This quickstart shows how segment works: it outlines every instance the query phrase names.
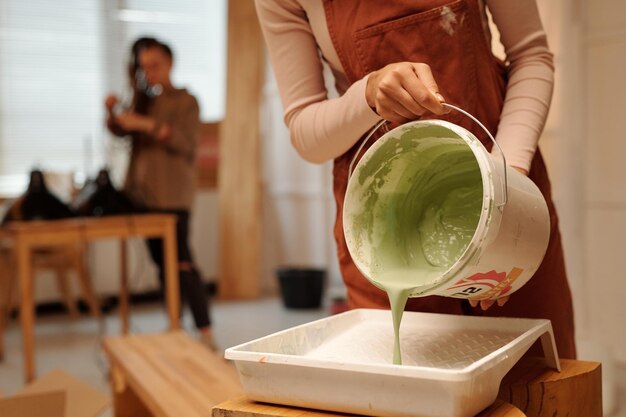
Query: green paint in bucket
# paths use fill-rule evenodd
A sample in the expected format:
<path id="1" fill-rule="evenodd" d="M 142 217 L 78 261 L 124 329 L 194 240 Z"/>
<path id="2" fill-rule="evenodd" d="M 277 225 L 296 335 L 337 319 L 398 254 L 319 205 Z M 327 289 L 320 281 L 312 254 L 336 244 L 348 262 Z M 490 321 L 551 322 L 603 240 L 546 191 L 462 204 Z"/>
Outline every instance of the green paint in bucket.
<path id="1" fill-rule="evenodd" d="M 460 137 L 453 137 L 441 126 L 429 126 L 421 129 L 417 128 L 408 129 L 396 140 L 385 142 L 370 161 L 359 171 L 357 181 L 369 194 L 364 209 L 354 220 L 355 238 L 375 242 L 376 250 L 371 252 L 371 269 L 375 282 L 396 282 L 416 286 L 427 286 L 434 281 L 457 260 L 469 244 L 478 224 L 482 207 L 482 184 L 479 166 L 467 144 Z M 394 173 L 393 178 L 389 178 L 390 171 Z"/>

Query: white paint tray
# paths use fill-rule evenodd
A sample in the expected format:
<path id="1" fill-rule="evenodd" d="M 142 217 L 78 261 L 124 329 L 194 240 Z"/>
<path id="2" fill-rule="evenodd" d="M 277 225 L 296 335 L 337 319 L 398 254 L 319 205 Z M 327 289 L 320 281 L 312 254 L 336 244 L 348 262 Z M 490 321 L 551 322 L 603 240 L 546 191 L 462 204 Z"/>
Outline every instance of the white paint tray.
<path id="1" fill-rule="evenodd" d="M 257 401 L 340 412 L 377 416 L 462 417 L 474 416 L 496 400 L 501 380 L 537 339 L 541 338 L 548 366 L 560 369 L 550 320 L 473 317 L 426 313 L 405 312 L 401 326 L 401 342 L 403 365 L 392 365 L 393 330 L 390 310 L 359 309 L 326 318 L 279 332 L 226 350 L 225 357 L 235 362 L 243 386 L 249 398 Z"/>

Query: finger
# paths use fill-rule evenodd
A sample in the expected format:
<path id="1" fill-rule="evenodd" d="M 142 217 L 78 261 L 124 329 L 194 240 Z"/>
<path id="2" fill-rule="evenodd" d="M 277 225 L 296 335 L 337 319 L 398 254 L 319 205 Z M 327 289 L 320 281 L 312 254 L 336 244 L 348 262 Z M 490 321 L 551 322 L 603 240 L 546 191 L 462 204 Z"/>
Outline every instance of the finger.
<path id="1" fill-rule="evenodd" d="M 506 296 L 504 297 L 498 298 L 497 301 L 498 306 L 502 307 L 503 306 L 509 301 L 510 297 L 511 296 Z"/>
<path id="2" fill-rule="evenodd" d="M 436 94 L 439 93 L 439 89 L 429 66 L 425 64 L 421 64 L 413 63 L 413 69 L 418 78 L 421 83 L 422 87 L 426 90 L 427 94 L 422 90 L 423 89 L 418 87 L 419 84 L 414 84 L 414 88 L 419 88 L 415 91 L 415 95 L 409 90 L 418 103 L 432 112 L 436 114 L 443 114 L 445 110 Z"/>
<path id="3" fill-rule="evenodd" d="M 409 120 L 413 120 L 417 118 L 427 110 L 417 104 L 406 90 L 402 87 L 402 79 L 407 77 L 413 77 L 417 82 L 415 74 L 409 69 L 402 71 L 396 71 L 391 76 L 387 77 L 379 83 L 378 92 L 375 99 L 376 110 L 378 114 L 382 116 L 381 112 L 390 111 L 396 113 Z"/>
<path id="4" fill-rule="evenodd" d="M 495 300 L 481 300 L 480 303 L 481 309 L 484 311 L 488 310 L 495 302 Z"/>
<path id="5" fill-rule="evenodd" d="M 411 78 L 404 80 L 402 85 L 404 94 L 406 93 L 403 103 L 406 107 L 410 109 L 416 114 L 421 116 L 425 113 L 431 112 L 435 113 L 429 109 L 434 107 L 433 102 L 438 100 L 423 84 L 415 73 Z"/>
<path id="6" fill-rule="evenodd" d="M 377 101 L 376 105 L 377 111 L 379 110 L 385 112 L 392 112 L 400 116 L 405 119 L 410 120 L 417 118 L 411 111 L 406 108 L 393 97 L 383 94 L 381 98 Z"/>
<path id="7" fill-rule="evenodd" d="M 394 100 L 385 95 L 381 95 L 381 97 L 376 99 L 376 111 L 380 116 L 386 120 L 397 123 L 405 123 L 411 120 L 415 119 L 415 116 L 409 111 L 399 104 Z"/>
<path id="8" fill-rule="evenodd" d="M 419 104 L 413 97 L 406 89 L 403 83 L 403 87 L 396 92 L 396 100 L 399 105 L 406 109 L 411 114 L 413 119 L 418 119 L 424 114 L 429 112 L 429 110 Z"/>
<path id="9" fill-rule="evenodd" d="M 411 63 L 404 63 L 396 69 L 381 83 L 380 88 L 381 94 L 386 95 L 409 112 L 411 113 L 412 119 L 418 118 L 429 111 L 429 110 L 422 106 L 411 92 L 420 97 L 424 97 L 430 94 L 420 80 L 415 72 Z"/>
<path id="10" fill-rule="evenodd" d="M 470 305 L 473 307 L 477 307 L 479 303 L 479 301 L 477 300 L 469 300 Z"/>
<path id="11" fill-rule="evenodd" d="M 377 109 L 377 113 L 384 119 L 395 124 L 400 125 L 408 122 L 412 120 L 404 117 L 400 115 L 392 110 L 386 108 L 379 111 Z"/>

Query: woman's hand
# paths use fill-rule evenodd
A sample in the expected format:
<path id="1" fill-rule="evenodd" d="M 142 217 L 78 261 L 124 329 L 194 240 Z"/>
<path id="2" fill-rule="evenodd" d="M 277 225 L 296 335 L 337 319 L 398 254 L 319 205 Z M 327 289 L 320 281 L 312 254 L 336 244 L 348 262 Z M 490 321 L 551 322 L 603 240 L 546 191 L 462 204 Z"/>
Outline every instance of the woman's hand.
<path id="1" fill-rule="evenodd" d="M 469 300 L 469 302 L 472 307 L 476 307 L 480 304 L 481 309 L 484 311 L 488 310 L 495 302 L 500 307 L 506 304 L 511 296 L 506 296 L 499 298 L 496 300 L 486 299 L 488 300 Z"/>
<path id="2" fill-rule="evenodd" d="M 172 137 L 172 129 L 170 125 L 165 123 L 160 123 L 156 120 L 150 117 L 131 112 L 127 112 L 115 117 L 115 123 L 124 130 L 128 132 L 140 132 L 150 136 L 153 139 L 159 142 L 166 142 Z"/>
<path id="3" fill-rule="evenodd" d="M 368 105 L 376 111 L 378 115 L 387 120 L 399 124 L 414 120 L 427 113 L 444 114 L 448 110 L 441 104 L 445 99 L 438 93 L 438 88 L 429 66 L 423 63 L 401 62 L 387 65 L 383 68 L 370 74 L 366 88 L 366 98 Z"/>
<path id="4" fill-rule="evenodd" d="M 156 121 L 149 117 L 145 116 L 132 112 L 127 112 L 119 115 L 115 117 L 115 123 L 120 127 L 126 131 L 131 132 L 140 132 L 148 134 L 152 132 L 156 126 Z"/>
<path id="5" fill-rule="evenodd" d="M 118 99 L 116 95 L 111 94 L 106 97 L 106 98 L 104 103 L 106 108 L 109 113 L 113 113 L 114 106 L 118 103 Z"/>

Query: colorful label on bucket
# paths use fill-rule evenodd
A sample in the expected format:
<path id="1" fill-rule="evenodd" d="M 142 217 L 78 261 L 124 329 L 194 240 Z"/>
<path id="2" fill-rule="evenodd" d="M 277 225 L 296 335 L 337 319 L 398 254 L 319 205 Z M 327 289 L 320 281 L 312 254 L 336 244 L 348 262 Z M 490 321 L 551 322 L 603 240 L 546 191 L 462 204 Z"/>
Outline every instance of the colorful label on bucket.
<path id="1" fill-rule="evenodd" d="M 498 272 L 494 270 L 484 273 L 477 273 L 467 278 L 462 279 L 447 289 L 447 291 L 456 291 L 450 295 L 456 297 L 490 299 L 495 299 L 503 296 L 510 292 L 515 281 L 522 273 L 524 269 L 514 267 L 507 276 L 506 272 Z"/>

